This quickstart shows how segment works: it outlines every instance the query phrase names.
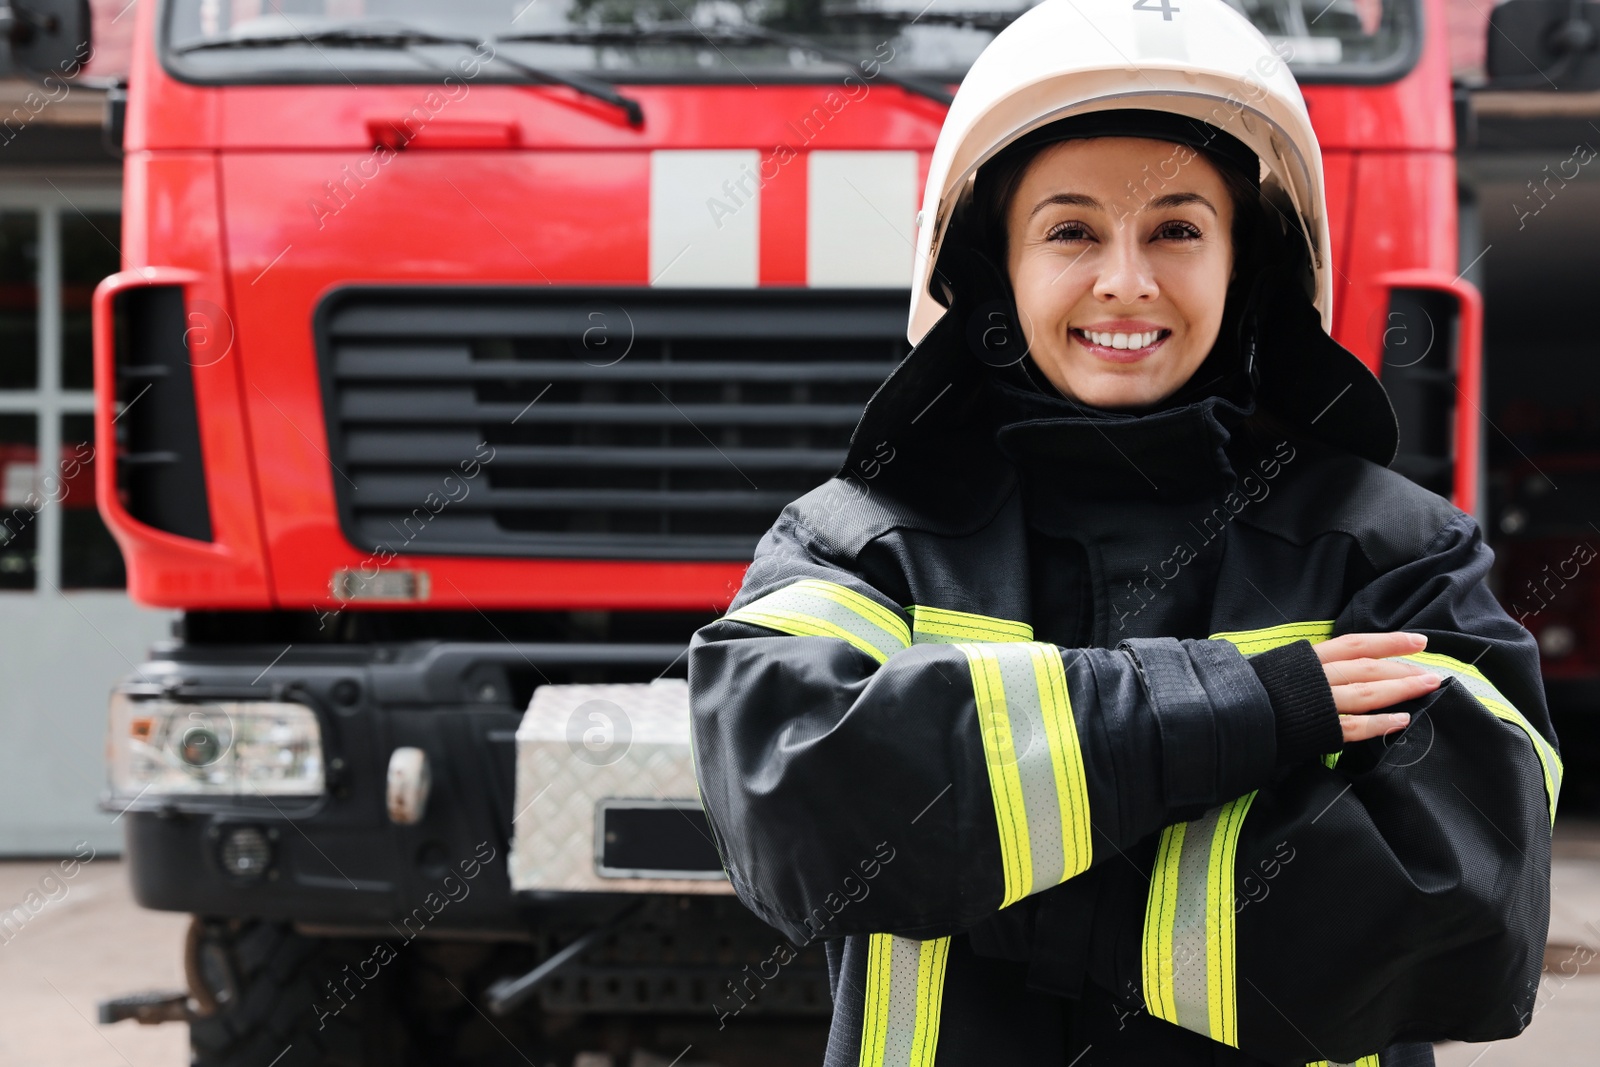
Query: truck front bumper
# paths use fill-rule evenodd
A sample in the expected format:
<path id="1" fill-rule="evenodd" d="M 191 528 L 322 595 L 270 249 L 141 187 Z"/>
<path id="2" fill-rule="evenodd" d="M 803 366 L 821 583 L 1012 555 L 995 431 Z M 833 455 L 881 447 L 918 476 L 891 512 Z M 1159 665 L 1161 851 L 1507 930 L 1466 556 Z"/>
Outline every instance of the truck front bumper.
<path id="1" fill-rule="evenodd" d="M 269 648 L 178 645 L 161 649 L 119 688 L 126 697 L 193 705 L 215 723 L 215 709 L 254 700 L 303 704 L 317 716 L 325 784 L 315 795 L 275 795 L 246 775 L 224 776 L 226 791 L 133 790 L 127 781 L 104 802 L 125 828 L 126 860 L 136 900 L 145 907 L 209 915 L 274 919 L 322 930 L 378 931 L 426 922 L 431 935 L 525 938 L 546 910 L 603 915 L 637 894 L 729 893 L 699 813 L 688 756 L 684 683 L 668 679 L 653 685 L 549 685 L 534 689 L 534 711 L 525 722 L 516 669 L 535 663 L 545 677 L 605 677 L 667 667 L 682 650 L 673 646 L 485 645 L 418 641 L 396 645 Z M 424 752 L 432 781 L 416 822 L 395 822 L 385 795 L 391 755 L 404 747 Z M 700 843 L 694 857 L 664 872 L 658 840 L 664 816 L 674 821 L 678 838 Z M 227 729 L 213 730 L 222 739 L 200 747 L 206 771 L 229 760 Z M 518 782 L 518 725 L 524 725 L 522 784 Z M 111 737 L 112 758 L 128 740 Z M 608 729 L 611 745 L 595 745 Z"/>

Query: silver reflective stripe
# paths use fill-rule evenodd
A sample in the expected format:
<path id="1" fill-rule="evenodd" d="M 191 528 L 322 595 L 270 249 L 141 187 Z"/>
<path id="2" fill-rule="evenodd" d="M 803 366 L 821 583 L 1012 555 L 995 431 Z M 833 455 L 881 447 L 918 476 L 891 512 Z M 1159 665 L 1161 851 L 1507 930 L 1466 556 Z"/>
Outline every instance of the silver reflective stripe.
<path id="1" fill-rule="evenodd" d="M 1145 1002 L 1152 1015 L 1233 1047 L 1238 1047 L 1237 1012 L 1235 865 L 1238 841 L 1254 792 L 1210 811 L 1201 819 L 1164 828 L 1152 874 L 1142 941 L 1141 970 Z"/>
<path id="2" fill-rule="evenodd" d="M 920 941 L 884 934 L 872 934 L 869 939 L 859 1067 L 932 1067 L 936 1053 L 945 971 L 948 957 L 949 937 Z"/>
<path id="3" fill-rule="evenodd" d="M 724 617 L 796 636 L 820 636 L 844 640 L 881 664 L 891 655 L 910 646 L 910 629 L 896 612 L 845 586 L 817 579 L 805 579 L 763 596 Z"/>
<path id="4" fill-rule="evenodd" d="M 1557 801 L 1564 774 L 1564 766 L 1555 749 L 1475 666 L 1442 654 L 1419 652 L 1402 658 L 1454 679 L 1496 717 L 1517 727 L 1527 735 L 1541 764 L 1553 826 Z"/>
<path id="5" fill-rule="evenodd" d="M 1000 908 L 1057 884 L 1089 868 L 1092 850 L 1087 780 L 1060 651 L 1055 645 L 1030 642 L 958 644 L 969 662 L 1000 841 L 1004 891 Z"/>
<path id="6" fill-rule="evenodd" d="M 1207 973 L 1207 892 L 1212 843 L 1222 811 L 1220 807 L 1199 820 L 1188 824 L 1184 845 L 1178 859 L 1177 879 L 1178 889 L 1172 921 L 1172 955 L 1175 962 L 1173 970 L 1173 1002 L 1179 1024 L 1211 1037 Z"/>

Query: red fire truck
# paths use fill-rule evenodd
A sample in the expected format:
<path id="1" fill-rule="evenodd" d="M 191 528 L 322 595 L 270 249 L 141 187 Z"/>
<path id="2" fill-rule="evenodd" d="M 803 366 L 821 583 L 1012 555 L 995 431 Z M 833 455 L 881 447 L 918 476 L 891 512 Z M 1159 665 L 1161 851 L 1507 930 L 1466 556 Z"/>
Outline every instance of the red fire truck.
<path id="1" fill-rule="evenodd" d="M 817 950 L 784 944 L 729 896 L 685 772 L 681 658 L 690 634 L 727 605 L 758 538 L 785 503 L 835 473 L 862 404 L 903 353 L 916 202 L 949 95 L 972 58 L 1026 1 L 791 3 L 672 0 L 464 0 L 447 8 L 405 0 L 167 0 L 138 6 L 133 65 L 117 126 L 126 152 L 124 266 L 95 296 L 99 500 L 139 603 L 182 610 L 178 631 L 113 694 L 108 756 L 135 897 L 146 907 L 193 913 L 183 996 L 107 1004 L 105 1017 L 188 1018 L 198 1065 L 551 1062 L 817 1062 L 829 1004 Z M 1470 510 L 1476 506 L 1480 300 L 1459 276 L 1452 98 L 1440 0 L 1238 0 L 1300 76 L 1324 151 L 1336 281 L 1336 337 L 1382 373 L 1405 427 L 1399 469 Z"/>

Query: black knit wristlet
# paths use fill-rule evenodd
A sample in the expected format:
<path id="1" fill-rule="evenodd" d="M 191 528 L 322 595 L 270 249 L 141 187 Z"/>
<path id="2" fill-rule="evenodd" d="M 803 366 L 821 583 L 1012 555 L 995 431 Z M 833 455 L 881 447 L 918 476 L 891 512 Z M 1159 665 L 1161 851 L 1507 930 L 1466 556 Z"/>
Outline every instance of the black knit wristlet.
<path id="1" fill-rule="evenodd" d="M 1320 754 L 1340 751 L 1343 739 L 1333 695 L 1320 661 L 1308 640 L 1300 640 L 1247 658 L 1267 693 L 1276 716 L 1277 764 L 1288 766 Z"/>

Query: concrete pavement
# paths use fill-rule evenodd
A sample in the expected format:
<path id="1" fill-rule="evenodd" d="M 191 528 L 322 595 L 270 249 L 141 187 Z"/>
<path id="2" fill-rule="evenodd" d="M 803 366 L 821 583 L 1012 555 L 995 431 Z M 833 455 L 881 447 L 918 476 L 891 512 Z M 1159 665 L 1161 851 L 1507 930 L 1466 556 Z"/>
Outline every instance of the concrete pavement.
<path id="1" fill-rule="evenodd" d="M 8 1067 L 177 1067 L 187 1064 L 187 1028 L 173 1024 L 145 1028 L 129 1022 L 106 1027 L 95 1024 L 97 1000 L 122 993 L 184 987 L 180 952 L 188 916 L 142 911 L 130 899 L 120 862 L 84 852 L 78 859 L 0 862 L 0 913 L 20 905 L 28 919 L 0 925 L 0 1063 Z M 1482 1045 L 1448 1043 L 1438 1047 L 1438 1067 L 1547 1067 L 1600 1062 L 1600 824 L 1563 820 L 1556 834 L 1552 918 L 1544 977 L 1530 1028 L 1515 1040 Z"/>

